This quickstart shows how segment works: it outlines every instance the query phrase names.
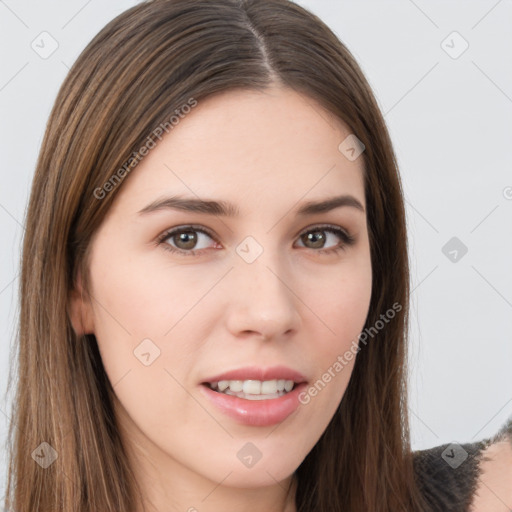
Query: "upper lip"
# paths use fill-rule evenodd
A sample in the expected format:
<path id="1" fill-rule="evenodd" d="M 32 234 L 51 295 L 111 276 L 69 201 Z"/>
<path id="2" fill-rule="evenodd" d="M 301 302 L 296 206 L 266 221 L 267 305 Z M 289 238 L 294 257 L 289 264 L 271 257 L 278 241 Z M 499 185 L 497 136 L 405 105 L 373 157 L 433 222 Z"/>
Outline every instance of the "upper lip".
<path id="1" fill-rule="evenodd" d="M 225 380 L 254 380 L 265 381 L 281 379 L 286 380 L 291 380 L 298 384 L 303 382 L 307 382 L 307 380 L 300 372 L 285 366 L 280 365 L 265 368 L 252 366 L 240 368 L 215 375 L 204 380 L 202 384 L 210 383 Z"/>

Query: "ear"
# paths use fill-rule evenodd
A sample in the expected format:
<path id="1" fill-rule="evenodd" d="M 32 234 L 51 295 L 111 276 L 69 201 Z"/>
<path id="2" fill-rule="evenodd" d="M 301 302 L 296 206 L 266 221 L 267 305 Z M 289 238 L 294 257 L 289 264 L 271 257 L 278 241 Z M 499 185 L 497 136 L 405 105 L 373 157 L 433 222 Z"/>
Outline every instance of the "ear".
<path id="1" fill-rule="evenodd" d="M 69 315 L 75 333 L 79 336 L 87 334 L 94 334 L 94 325 L 91 305 L 88 294 L 83 289 L 81 274 L 79 270 L 75 285 L 73 289 L 70 293 L 69 302 Z"/>

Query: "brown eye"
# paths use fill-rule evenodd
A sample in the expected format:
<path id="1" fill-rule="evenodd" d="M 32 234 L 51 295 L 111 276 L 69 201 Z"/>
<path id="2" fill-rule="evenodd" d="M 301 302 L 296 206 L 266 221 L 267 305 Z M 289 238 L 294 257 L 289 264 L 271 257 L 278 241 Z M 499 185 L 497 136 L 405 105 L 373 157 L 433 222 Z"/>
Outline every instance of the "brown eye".
<path id="1" fill-rule="evenodd" d="M 327 239 L 325 232 L 319 231 L 314 231 L 301 236 L 301 239 L 305 244 L 310 241 L 313 245 L 309 248 L 322 248 L 325 243 Z"/>
<path id="2" fill-rule="evenodd" d="M 194 248 L 197 243 L 198 238 L 197 234 L 193 231 L 186 231 L 175 234 L 171 237 L 173 241 L 179 249 L 189 250 Z"/>
<path id="3" fill-rule="evenodd" d="M 332 226 L 320 226 L 313 229 L 310 229 L 300 235 L 301 242 L 308 248 L 314 249 L 321 253 L 334 253 L 346 248 L 346 247 L 351 245 L 355 242 L 355 238 L 350 235 L 342 229 Z M 322 249 L 330 237 L 326 234 L 336 235 L 334 236 L 342 241 L 335 246 Z"/>
<path id="4" fill-rule="evenodd" d="M 220 245 L 216 239 L 207 231 L 203 228 L 192 226 L 185 226 L 179 228 L 170 230 L 164 233 L 159 239 L 159 243 L 164 249 L 182 256 L 195 256 L 196 252 L 208 248 L 208 243 L 207 239 L 213 240 L 215 243 Z M 299 235 L 299 239 L 304 247 L 323 254 L 332 253 L 336 253 L 355 243 L 355 238 L 342 229 L 334 226 L 327 225 L 311 228 Z M 337 244 L 324 249 L 326 243 L 333 238 L 339 240 Z M 204 241 L 200 241 L 203 237 Z"/>
<path id="5" fill-rule="evenodd" d="M 195 255 L 195 250 L 200 250 L 208 247 L 208 243 L 206 239 L 203 243 L 202 238 L 213 240 L 213 237 L 203 229 L 193 227 L 189 226 L 184 228 L 174 229 L 163 234 L 159 241 L 166 250 L 184 255 Z M 198 243 L 202 243 L 205 247 L 197 247 Z"/>

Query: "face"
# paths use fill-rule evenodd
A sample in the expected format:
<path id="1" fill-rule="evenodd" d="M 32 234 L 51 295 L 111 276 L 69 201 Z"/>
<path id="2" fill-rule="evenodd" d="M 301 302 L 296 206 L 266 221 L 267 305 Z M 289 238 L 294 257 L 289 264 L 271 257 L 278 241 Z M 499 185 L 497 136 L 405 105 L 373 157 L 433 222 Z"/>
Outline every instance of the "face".
<path id="1" fill-rule="evenodd" d="M 368 312 L 372 285 L 369 243 L 366 222 L 362 157 L 352 161 L 337 148 L 351 132 L 315 102 L 288 89 L 271 88 L 264 92 L 231 91 L 203 100 L 151 150 L 127 178 L 102 225 L 93 237 L 89 261 L 91 302 L 79 303 L 88 322 L 84 329 L 95 334 L 105 368 L 116 395 L 116 415 L 129 443 L 135 447 L 140 460 L 152 460 L 147 469 L 157 482 L 170 472 L 246 489 L 275 484 L 291 476 L 324 432 L 344 395 L 356 358 L 339 363 L 344 354 L 356 345 Z M 255 400 L 221 394 L 202 384 L 225 373 L 242 368 L 234 380 L 294 380 L 295 389 L 279 398 Z M 166 199 L 178 197 L 192 201 L 219 201 L 237 211 L 229 215 L 206 209 L 191 211 Z M 334 208 L 298 213 L 307 205 L 340 196 L 352 196 Z M 258 383 L 241 383 L 247 393 L 257 392 Z M 272 384 L 265 384 L 260 394 L 273 394 Z M 264 373 L 275 366 L 287 367 L 274 373 Z"/>

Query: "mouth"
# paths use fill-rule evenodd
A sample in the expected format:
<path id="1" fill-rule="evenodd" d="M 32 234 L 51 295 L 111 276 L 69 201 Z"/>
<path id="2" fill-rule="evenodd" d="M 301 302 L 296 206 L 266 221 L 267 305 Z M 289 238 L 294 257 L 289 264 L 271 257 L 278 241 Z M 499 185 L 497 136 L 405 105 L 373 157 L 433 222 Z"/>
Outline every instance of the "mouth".
<path id="1" fill-rule="evenodd" d="M 300 396 L 308 386 L 306 381 L 299 383 L 293 381 L 281 379 L 266 381 L 244 380 L 204 382 L 199 386 L 205 398 L 211 402 L 220 412 L 240 424 L 253 427 L 262 427 L 274 425 L 282 422 L 299 409 L 301 403 Z"/>
<path id="2" fill-rule="evenodd" d="M 207 387 L 217 393 L 221 394 L 228 395 L 247 400 L 268 400 L 282 397 L 294 390 L 300 383 L 292 380 L 278 379 L 264 381 L 254 380 L 224 380 L 202 383 L 202 385 Z"/>

